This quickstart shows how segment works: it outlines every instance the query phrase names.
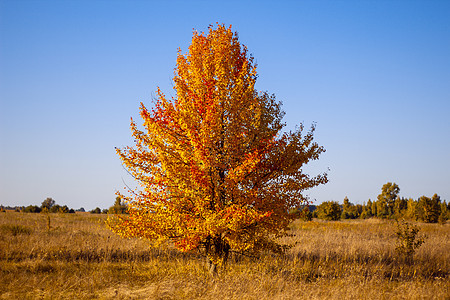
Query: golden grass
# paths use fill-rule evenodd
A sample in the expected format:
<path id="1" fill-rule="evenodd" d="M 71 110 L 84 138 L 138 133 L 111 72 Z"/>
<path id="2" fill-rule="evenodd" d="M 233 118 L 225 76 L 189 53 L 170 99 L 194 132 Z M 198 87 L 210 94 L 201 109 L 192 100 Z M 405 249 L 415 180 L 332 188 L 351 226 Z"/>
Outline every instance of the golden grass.
<path id="1" fill-rule="evenodd" d="M 217 278 L 211 278 L 206 270 L 204 259 L 194 253 L 185 254 L 169 249 L 149 249 L 146 241 L 121 239 L 104 226 L 105 215 L 77 214 L 50 214 L 50 231 L 46 214 L 0 213 L 0 299 L 270 299 L 450 299 L 450 224 L 443 225 L 418 223 L 420 234 L 427 234 L 427 241 L 417 251 L 412 264 L 405 263 L 395 255 L 395 222 L 374 219 L 339 222 L 325 222 L 321 221 L 305 222 L 297 221 L 292 224 L 291 236 L 284 241 L 298 243 L 284 256 L 277 256 L 266 253 L 257 258 L 232 256 L 226 269 L 221 272 Z"/>

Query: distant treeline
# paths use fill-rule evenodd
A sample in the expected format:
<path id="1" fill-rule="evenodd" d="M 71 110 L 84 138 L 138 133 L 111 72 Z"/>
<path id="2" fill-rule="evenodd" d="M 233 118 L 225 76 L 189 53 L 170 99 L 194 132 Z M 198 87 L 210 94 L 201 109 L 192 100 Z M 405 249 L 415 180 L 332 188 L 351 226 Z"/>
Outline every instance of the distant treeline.
<path id="1" fill-rule="evenodd" d="M 309 220 L 316 218 L 327 220 L 354 219 L 364 219 L 374 217 L 385 219 L 407 219 L 431 223 L 444 223 L 450 218 L 450 202 L 448 205 L 445 200 L 441 201 L 440 197 L 436 193 L 431 197 L 422 196 L 416 200 L 409 198 L 399 197 L 398 195 L 400 190 L 397 184 L 388 182 L 382 188 L 382 192 L 378 196 L 376 201 L 369 200 L 363 204 L 352 204 L 346 196 L 342 205 L 334 201 L 326 201 L 317 206 L 312 205 L 299 208 L 295 213 L 299 213 L 301 218 L 305 220 Z"/>
<path id="2" fill-rule="evenodd" d="M 70 208 L 66 205 L 62 206 L 56 203 L 56 201 L 51 198 L 47 198 L 42 202 L 41 206 L 36 205 L 22 206 L 15 206 L 13 207 L 0 205 L 0 212 L 4 212 L 7 210 L 13 210 L 17 212 L 32 213 L 66 213 L 85 212 L 85 210 L 82 206 L 80 209 L 76 209 Z M 109 207 L 109 209 L 103 209 L 103 210 L 97 207 L 89 212 L 99 214 L 103 213 L 118 214 L 127 213 L 127 206 L 123 202 L 120 197 L 116 197 L 116 200 L 113 206 Z"/>
<path id="3" fill-rule="evenodd" d="M 315 205 L 308 205 L 292 210 L 292 213 L 298 213 L 299 217 L 305 220 L 311 220 L 315 218 L 326 220 L 355 219 L 364 219 L 374 217 L 385 219 L 406 219 L 420 221 L 430 223 L 445 223 L 450 217 L 450 204 L 443 200 L 436 194 L 431 197 L 423 196 L 417 199 L 398 197 L 400 189 L 397 184 L 389 182 L 382 186 L 382 190 L 375 201 L 369 200 L 363 204 L 352 204 L 346 196 L 342 205 L 335 201 L 326 201 L 317 206 Z M 47 198 L 42 202 L 41 206 L 33 205 L 18 207 L 0 206 L 0 211 L 13 210 L 28 213 L 66 213 L 85 212 L 84 207 L 76 210 L 70 209 L 66 205 L 60 206 L 51 198 Z M 127 213 L 127 207 L 120 197 L 116 197 L 115 204 L 107 209 L 101 209 L 97 207 L 89 212 L 95 214 L 120 214 Z"/>

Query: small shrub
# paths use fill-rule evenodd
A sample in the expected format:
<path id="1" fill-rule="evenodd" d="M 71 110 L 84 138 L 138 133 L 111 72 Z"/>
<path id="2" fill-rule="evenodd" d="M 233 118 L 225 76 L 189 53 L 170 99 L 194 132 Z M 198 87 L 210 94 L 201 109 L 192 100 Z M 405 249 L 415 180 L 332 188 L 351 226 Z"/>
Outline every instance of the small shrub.
<path id="1" fill-rule="evenodd" d="M 397 245 L 395 249 L 397 253 L 407 261 L 412 262 L 414 253 L 425 241 L 426 236 L 418 237 L 417 235 L 420 229 L 416 226 L 402 220 L 403 221 L 397 222 L 397 228 L 396 232 L 397 238 Z"/>

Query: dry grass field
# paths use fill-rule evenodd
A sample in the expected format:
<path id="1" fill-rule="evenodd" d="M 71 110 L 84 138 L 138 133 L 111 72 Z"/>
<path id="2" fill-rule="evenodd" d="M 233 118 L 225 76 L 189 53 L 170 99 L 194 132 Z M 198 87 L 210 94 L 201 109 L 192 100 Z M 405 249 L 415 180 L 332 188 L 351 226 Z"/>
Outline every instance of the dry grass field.
<path id="1" fill-rule="evenodd" d="M 395 251 L 395 222 L 374 219 L 333 222 L 314 221 L 310 222 L 295 221 L 292 225 L 292 236 L 286 240 L 298 242 L 284 257 L 267 254 L 256 257 L 233 256 L 217 278 L 211 278 L 206 269 L 203 258 L 195 254 L 184 254 L 168 249 L 149 249 L 145 241 L 120 239 L 104 226 L 105 215 L 79 214 L 31 214 L 8 212 L 0 214 L 0 299 L 450 299 L 450 224 L 443 225 L 418 223 L 420 233 L 427 236 L 426 242 L 417 250 L 412 264 L 399 259 Z"/>

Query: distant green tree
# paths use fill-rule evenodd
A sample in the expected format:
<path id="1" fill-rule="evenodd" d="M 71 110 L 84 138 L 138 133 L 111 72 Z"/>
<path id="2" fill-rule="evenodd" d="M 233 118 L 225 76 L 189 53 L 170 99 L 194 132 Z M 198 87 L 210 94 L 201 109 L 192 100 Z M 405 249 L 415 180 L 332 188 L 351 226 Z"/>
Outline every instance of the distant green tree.
<path id="1" fill-rule="evenodd" d="M 365 219 L 369 218 L 373 216 L 372 209 L 373 204 L 371 200 L 372 199 L 368 199 L 368 203 L 363 205 L 363 210 L 360 216 L 361 219 Z"/>
<path id="2" fill-rule="evenodd" d="M 333 201 L 325 201 L 317 207 L 317 217 L 321 219 L 328 220 L 333 220 L 335 221 L 340 219 L 341 213 L 342 212 L 341 208 L 337 202 Z"/>
<path id="3" fill-rule="evenodd" d="M 115 204 L 109 208 L 108 213 L 111 214 L 123 214 L 127 212 L 127 207 L 120 197 L 116 197 Z"/>
<path id="4" fill-rule="evenodd" d="M 42 202 L 41 207 L 43 210 L 44 208 L 47 209 L 49 212 L 51 208 L 56 204 L 55 200 L 53 200 L 53 199 L 49 197 L 47 198 Z"/>
<path id="5" fill-rule="evenodd" d="M 370 214 L 367 206 L 365 205 L 363 205 L 362 213 L 360 214 L 360 218 L 363 219 L 365 219 L 370 218 Z"/>
<path id="6" fill-rule="evenodd" d="M 354 205 L 354 206 L 356 210 L 356 213 L 355 218 L 359 218 L 363 211 L 363 205 L 359 204 L 358 204 Z"/>
<path id="7" fill-rule="evenodd" d="M 60 206 L 58 210 L 59 213 L 69 213 L 69 209 L 67 205 L 63 205 L 65 206 Z"/>
<path id="8" fill-rule="evenodd" d="M 308 206 L 306 206 L 301 210 L 300 214 L 300 218 L 305 221 L 312 221 L 313 217 L 313 215 L 311 211 L 310 211 Z"/>
<path id="9" fill-rule="evenodd" d="M 388 218 L 392 216 L 394 211 L 394 204 L 395 200 L 398 196 L 400 190 L 399 186 L 395 183 L 388 182 L 382 186 L 382 192 L 378 195 L 377 200 L 377 216 L 381 218 Z"/>
<path id="10" fill-rule="evenodd" d="M 449 212 L 448 207 L 445 200 L 442 202 L 441 203 L 441 212 L 438 219 L 438 223 L 443 224 L 445 224 L 449 218 Z"/>
<path id="11" fill-rule="evenodd" d="M 53 205 L 50 209 L 49 212 L 53 213 L 57 213 L 60 212 L 61 206 L 57 204 Z"/>
<path id="12" fill-rule="evenodd" d="M 30 205 L 26 207 L 22 210 L 22 212 L 29 213 L 37 213 L 41 212 L 41 208 L 38 206 L 34 205 Z"/>
<path id="13" fill-rule="evenodd" d="M 358 208 L 353 204 L 349 201 L 348 197 L 345 197 L 343 202 L 342 209 L 341 218 L 344 219 L 356 219 L 358 216 L 359 218 Z"/>
<path id="14" fill-rule="evenodd" d="M 351 203 L 349 201 L 348 197 L 346 196 L 343 201 L 341 216 L 341 219 L 349 219 L 350 217 L 350 213 Z"/>
<path id="15" fill-rule="evenodd" d="M 407 208 L 405 214 L 405 218 L 413 220 L 417 220 L 418 219 L 416 211 L 417 201 L 414 201 L 414 199 L 410 198 L 407 201 Z"/>
<path id="16" fill-rule="evenodd" d="M 367 206 L 366 204 L 368 214 L 372 216 L 373 216 L 373 212 L 372 209 L 373 204 L 371 200 L 372 199 L 368 199 Z"/>
<path id="17" fill-rule="evenodd" d="M 408 200 L 405 198 L 403 198 L 397 197 L 394 202 L 394 215 L 396 219 L 404 218 L 406 214 L 408 205 Z"/>
<path id="18" fill-rule="evenodd" d="M 378 215 L 377 212 L 377 201 L 373 201 L 372 204 L 372 214 L 373 216 L 377 216 Z"/>
<path id="19" fill-rule="evenodd" d="M 440 197 L 436 194 L 431 198 L 424 196 L 420 197 L 417 204 L 416 209 L 416 214 L 418 219 L 427 223 L 437 223 L 439 216 L 441 213 L 441 208 Z"/>
<path id="20" fill-rule="evenodd" d="M 96 207 L 96 208 L 90 211 L 90 213 L 95 214 L 101 214 L 102 211 L 101 210 L 99 207 Z"/>

